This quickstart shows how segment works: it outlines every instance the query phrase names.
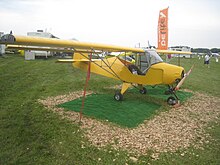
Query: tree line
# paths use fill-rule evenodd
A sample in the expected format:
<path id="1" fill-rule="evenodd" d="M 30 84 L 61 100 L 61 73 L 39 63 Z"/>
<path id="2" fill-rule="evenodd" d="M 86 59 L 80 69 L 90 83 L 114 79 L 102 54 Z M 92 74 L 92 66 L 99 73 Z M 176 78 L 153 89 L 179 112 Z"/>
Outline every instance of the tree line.
<path id="1" fill-rule="evenodd" d="M 220 52 L 220 48 L 214 48 L 210 49 L 206 48 L 191 48 L 191 52 L 198 53 L 211 53 L 209 52 L 214 53 L 219 53 Z"/>

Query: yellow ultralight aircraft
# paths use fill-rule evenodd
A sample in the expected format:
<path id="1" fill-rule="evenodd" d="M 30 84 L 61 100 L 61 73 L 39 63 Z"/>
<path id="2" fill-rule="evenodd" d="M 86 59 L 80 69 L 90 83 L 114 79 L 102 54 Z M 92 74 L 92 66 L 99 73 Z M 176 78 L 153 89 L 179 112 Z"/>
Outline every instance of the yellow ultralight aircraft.
<path id="1" fill-rule="evenodd" d="M 14 48 L 18 47 L 18 49 L 31 50 L 66 51 L 74 52 L 73 59 L 61 59 L 57 62 L 72 63 L 74 67 L 81 69 L 111 78 L 119 80 L 122 82 L 122 87 L 120 91 L 115 93 L 114 98 L 115 100 L 119 101 L 123 100 L 123 95 L 129 87 L 133 86 L 138 88 L 141 94 L 146 94 L 147 91 L 144 85 L 149 85 L 153 86 L 163 84 L 169 86 L 169 92 L 175 96 L 171 96 L 167 99 L 167 103 L 171 105 L 176 105 L 179 101 L 179 99 L 175 93 L 176 89 L 177 91 L 183 83 L 186 78 L 191 72 L 192 68 L 185 74 L 183 67 L 178 66 L 165 63 L 157 53 L 157 50 L 137 48 L 125 47 L 102 44 L 83 42 L 76 41 L 70 40 L 65 40 L 48 38 L 44 38 L 24 36 L 19 36 L 8 34 L 1 37 L 0 44 L 4 44 L 9 45 Z M 118 55 L 113 57 L 106 58 L 102 55 L 110 52 L 121 52 L 125 57 L 127 53 L 128 54 L 135 54 L 135 65 L 127 60 L 123 59 Z M 184 54 L 188 54 L 191 52 L 171 51 L 166 51 L 166 53 Z M 96 57 L 95 59 L 91 57 Z M 165 52 L 163 49 L 163 53 Z"/>

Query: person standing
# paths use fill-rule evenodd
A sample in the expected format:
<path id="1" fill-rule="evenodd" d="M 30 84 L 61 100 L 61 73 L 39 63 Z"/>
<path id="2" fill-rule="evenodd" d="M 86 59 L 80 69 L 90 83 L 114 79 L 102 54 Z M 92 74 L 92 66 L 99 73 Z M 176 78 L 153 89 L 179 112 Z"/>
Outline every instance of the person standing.
<path id="1" fill-rule="evenodd" d="M 216 62 L 218 62 L 218 57 L 216 55 L 215 60 L 216 58 Z"/>
<path id="2" fill-rule="evenodd" d="M 209 65 L 210 57 L 207 53 L 204 59 L 204 64 L 208 66 L 209 69 L 210 66 Z"/>

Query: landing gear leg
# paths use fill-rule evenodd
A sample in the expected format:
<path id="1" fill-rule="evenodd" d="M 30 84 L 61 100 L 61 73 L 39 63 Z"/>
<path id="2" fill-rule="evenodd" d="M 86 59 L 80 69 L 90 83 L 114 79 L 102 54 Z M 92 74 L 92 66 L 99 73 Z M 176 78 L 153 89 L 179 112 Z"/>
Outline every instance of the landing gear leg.
<path id="1" fill-rule="evenodd" d="M 131 85 L 131 83 L 125 83 L 125 81 L 122 85 L 122 88 L 120 92 L 119 91 L 115 93 L 114 98 L 116 101 L 122 101 L 123 99 L 123 95 L 126 91 Z"/>
<path id="2" fill-rule="evenodd" d="M 171 106 L 178 105 L 180 103 L 179 99 L 174 90 L 171 90 L 171 87 L 170 90 L 170 94 L 172 94 L 176 97 L 170 96 L 167 100 L 168 105 L 173 105 Z"/>
<path id="3" fill-rule="evenodd" d="M 138 85 L 139 89 L 139 92 L 142 94 L 146 94 L 147 93 L 147 89 L 144 87 L 142 86 L 144 85 Z"/>
<path id="4" fill-rule="evenodd" d="M 165 91 L 165 95 L 169 95 L 173 94 L 173 88 L 172 87 L 168 85 L 168 90 Z"/>

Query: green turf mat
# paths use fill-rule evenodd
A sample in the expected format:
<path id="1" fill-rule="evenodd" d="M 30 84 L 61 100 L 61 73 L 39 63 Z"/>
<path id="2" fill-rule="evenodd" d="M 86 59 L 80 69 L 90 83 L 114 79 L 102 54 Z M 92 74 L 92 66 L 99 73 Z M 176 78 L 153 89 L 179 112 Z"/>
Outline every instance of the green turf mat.
<path id="1" fill-rule="evenodd" d="M 117 124 L 121 126 L 130 128 L 135 127 L 142 123 L 145 120 L 151 117 L 161 105 L 156 104 L 148 101 L 144 99 L 140 99 L 138 98 L 150 97 L 165 101 L 170 96 L 163 93 L 168 88 L 161 87 L 159 86 L 154 88 L 148 88 L 147 96 L 142 95 L 138 94 L 138 90 L 134 89 L 131 89 L 126 92 L 131 93 L 129 94 L 133 93 L 130 99 L 129 96 L 125 94 L 125 101 L 115 101 L 112 94 L 93 94 L 86 97 L 85 102 L 85 106 L 83 112 L 84 115 L 95 118 L 111 122 Z M 81 98 L 74 100 L 58 105 L 60 107 L 70 110 L 74 111 L 79 112 L 81 108 L 82 102 Z M 177 94 L 181 101 L 186 100 L 187 98 L 192 96 L 192 93 L 180 91 L 178 91 Z M 137 97 L 134 96 L 137 95 Z"/>
<path id="2" fill-rule="evenodd" d="M 140 100 L 134 100 L 124 101 L 118 102 L 114 100 L 112 95 L 102 94 L 94 94 L 87 96 L 85 100 L 85 106 L 83 111 L 84 115 L 96 118 L 98 119 L 107 120 L 113 123 L 115 123 L 122 126 L 129 127 L 136 127 L 146 119 L 150 117 L 150 116 L 161 106 L 153 103 L 145 102 L 144 102 Z M 81 99 L 77 99 L 60 105 L 58 106 L 61 107 L 78 112 L 80 111 L 81 105 L 82 104 Z"/>

